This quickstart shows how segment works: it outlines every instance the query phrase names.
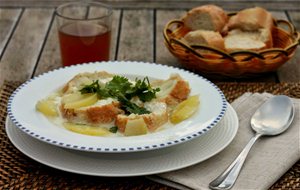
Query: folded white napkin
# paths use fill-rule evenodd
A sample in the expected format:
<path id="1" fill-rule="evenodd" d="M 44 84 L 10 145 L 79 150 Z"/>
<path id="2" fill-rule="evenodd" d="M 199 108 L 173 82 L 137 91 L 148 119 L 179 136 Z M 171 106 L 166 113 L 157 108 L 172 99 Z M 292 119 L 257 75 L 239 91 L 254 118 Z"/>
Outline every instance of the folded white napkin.
<path id="1" fill-rule="evenodd" d="M 271 137 L 261 137 L 254 145 L 250 151 L 239 176 L 233 188 L 231 189 L 244 190 L 252 190 L 267 189 L 273 184 L 295 163 L 300 159 L 299 137 L 300 121 L 300 99 L 292 99 L 295 106 L 295 117 L 293 122 L 289 129 L 284 133 L 280 135 Z M 154 176 L 148 176 L 151 180 L 171 186 L 178 189 L 209 189 L 208 184 L 227 168 L 227 167 L 239 154 L 254 134 L 250 126 L 250 119 L 259 106 L 265 102 L 269 98 L 273 96 L 273 95 L 267 93 L 259 94 L 246 93 L 233 102 L 232 105 L 236 111 L 239 118 L 239 127 L 238 132 L 231 144 L 220 153 L 209 159 L 196 165 L 183 169 Z"/>

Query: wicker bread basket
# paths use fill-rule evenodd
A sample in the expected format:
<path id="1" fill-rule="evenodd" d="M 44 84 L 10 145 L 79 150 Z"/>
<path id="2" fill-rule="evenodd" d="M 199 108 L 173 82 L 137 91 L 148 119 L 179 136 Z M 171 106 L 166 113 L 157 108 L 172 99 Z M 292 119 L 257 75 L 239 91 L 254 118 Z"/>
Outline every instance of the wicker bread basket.
<path id="1" fill-rule="evenodd" d="M 272 32 L 273 44 L 273 48 L 260 51 L 242 51 L 226 52 L 209 46 L 201 45 L 190 46 L 182 41 L 180 40 L 190 31 L 186 28 L 181 20 L 173 20 L 166 24 L 164 31 L 164 37 L 166 46 L 173 55 L 178 58 L 181 64 L 186 68 L 195 72 L 207 74 L 215 74 L 224 76 L 235 77 L 233 78 L 247 77 L 267 72 L 271 72 L 276 70 L 287 61 L 292 58 L 299 43 L 300 33 L 296 31 L 294 26 L 286 20 L 274 20 L 275 26 Z M 231 17 L 233 14 L 229 14 Z"/>

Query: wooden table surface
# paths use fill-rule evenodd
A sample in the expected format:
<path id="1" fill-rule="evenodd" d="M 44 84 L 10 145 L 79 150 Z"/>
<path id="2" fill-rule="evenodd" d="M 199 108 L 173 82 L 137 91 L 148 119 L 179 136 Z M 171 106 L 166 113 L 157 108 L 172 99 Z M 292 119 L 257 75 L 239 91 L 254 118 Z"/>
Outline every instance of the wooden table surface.
<path id="1" fill-rule="evenodd" d="M 292 22 L 300 30 L 300 8 L 298 0 L 291 0 L 287 1 L 279 0 L 268 1 L 252 0 L 227 1 L 223 2 L 219 1 L 181 1 L 177 0 L 165 1 L 127 0 L 129 1 L 114 0 L 109 2 L 114 8 L 113 20 L 111 60 L 125 60 L 151 62 L 178 67 L 181 67 L 176 59 L 169 53 L 164 44 L 162 33 L 164 26 L 170 19 L 178 18 L 191 8 L 200 5 L 212 3 L 222 6 L 227 11 L 236 11 L 246 7 L 257 6 L 261 6 L 271 11 L 276 18 L 288 20 Z M 56 6 L 66 1 L 49 1 L 44 0 L 34 1 L 27 0 L 11 1 L 0 0 L 0 87 L 4 80 L 15 81 L 24 81 L 32 77 L 56 68 L 61 67 L 61 63 L 54 11 Z M 261 77 L 248 79 L 242 81 L 283 82 L 296 82 L 300 81 L 300 49 L 298 49 L 294 58 L 285 64 L 275 73 L 268 74 Z"/>
<path id="2" fill-rule="evenodd" d="M 236 1 L 232 0 L 225 1 L 191 0 L 182 1 L 178 0 L 155 0 L 151 1 L 143 0 L 113 0 L 105 1 L 114 7 L 113 18 L 111 60 L 123 60 L 151 62 L 178 67 L 181 67 L 179 63 L 168 51 L 164 45 L 162 31 L 166 23 L 170 20 L 175 18 L 179 18 L 188 10 L 193 7 L 210 3 L 222 6 L 227 11 L 237 11 L 243 8 L 255 6 L 260 6 L 270 10 L 276 18 L 291 21 L 300 31 L 300 1 L 296 0 L 240 0 Z M 40 1 L 26 0 L 11 1 L 9 0 L 0 0 L 0 87 L 5 80 L 10 81 L 24 81 L 42 73 L 61 67 L 61 62 L 54 11 L 55 7 L 67 1 L 62 1 L 38 0 Z M 280 68 L 277 72 L 267 74 L 257 78 L 245 79 L 225 79 L 222 81 L 265 82 L 300 82 L 300 49 L 298 48 L 294 57 Z"/>

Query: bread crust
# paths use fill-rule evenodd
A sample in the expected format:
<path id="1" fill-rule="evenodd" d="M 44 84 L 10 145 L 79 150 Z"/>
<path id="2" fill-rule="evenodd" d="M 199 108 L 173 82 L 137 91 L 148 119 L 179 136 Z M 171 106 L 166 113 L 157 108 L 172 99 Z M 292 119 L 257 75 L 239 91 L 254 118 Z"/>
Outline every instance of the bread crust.
<path id="1" fill-rule="evenodd" d="M 272 30 L 274 26 L 273 22 L 273 18 L 271 14 L 266 10 L 260 7 L 255 7 L 253 8 L 245 9 L 240 11 L 235 15 L 230 18 L 227 26 L 230 32 L 229 33 L 225 38 L 225 46 L 228 51 L 242 50 L 244 49 L 256 51 L 274 47 L 273 46 Z M 257 41 L 264 43 L 264 45 L 258 46 L 256 48 L 250 47 L 238 48 L 237 46 L 228 48 L 228 41 L 230 41 L 236 30 L 239 30 L 244 31 L 245 34 L 250 33 L 255 33 L 259 36 L 258 37 Z M 249 38 L 250 40 L 250 34 L 249 36 L 248 40 Z"/>
<path id="2" fill-rule="evenodd" d="M 159 80 L 152 82 L 153 87 L 158 87 L 162 90 L 161 91 L 157 93 L 157 99 L 162 102 L 164 102 L 169 106 L 174 106 L 178 104 L 184 100 L 189 96 L 191 90 L 188 82 L 182 79 L 180 75 L 178 74 L 173 74 L 166 80 Z M 160 95 L 164 89 L 163 90 L 161 86 L 162 86 L 166 83 L 170 82 L 170 81 L 175 84 L 169 89 L 169 93 L 161 96 Z"/>
<path id="3" fill-rule="evenodd" d="M 186 34 L 184 37 L 185 42 L 186 42 L 190 45 L 205 45 L 217 48 L 223 50 L 225 50 L 224 40 L 220 33 L 218 32 L 203 30 L 195 30 L 197 31 L 192 31 Z"/>
<path id="4" fill-rule="evenodd" d="M 272 36 L 269 30 L 265 29 L 260 29 L 256 31 L 243 31 L 239 29 L 233 29 L 235 30 L 231 30 L 225 38 L 225 46 L 227 51 L 232 52 L 230 51 L 244 50 L 248 50 L 257 51 L 265 49 L 272 47 Z"/>
<path id="5" fill-rule="evenodd" d="M 166 82 L 170 81 L 174 82 L 172 89 L 168 89 L 169 93 L 161 97 L 157 97 L 156 101 L 148 102 L 144 103 L 144 107 L 150 111 L 150 114 L 144 114 L 140 115 L 132 114 L 128 116 L 126 115 L 118 115 L 115 121 L 115 124 L 121 132 L 124 132 L 127 124 L 128 120 L 133 120 L 143 118 L 144 121 L 149 131 L 153 131 L 164 124 L 168 121 L 168 112 L 170 108 L 175 106 L 184 100 L 186 100 L 189 95 L 191 90 L 190 91 L 189 83 L 181 78 L 181 76 L 177 74 L 173 74 L 166 80 L 156 80 L 151 83 L 153 87 L 158 87 L 162 85 Z"/>
<path id="6" fill-rule="evenodd" d="M 267 29 L 271 31 L 273 27 L 273 18 L 271 14 L 266 10 L 260 7 L 255 7 L 253 8 L 245 9 L 240 11 L 235 15 L 230 18 L 227 25 L 229 30 L 235 29 L 239 29 L 247 31 L 254 31 L 263 28 Z"/>
<path id="7" fill-rule="evenodd" d="M 273 43 L 272 32 L 274 26 L 273 19 L 272 15 L 266 10 L 260 7 L 256 7 L 252 8 L 246 9 L 240 11 L 235 15 L 230 18 L 227 25 L 228 29 L 231 31 L 225 38 L 225 47 L 226 47 L 228 51 L 242 50 L 245 49 L 250 50 L 257 51 L 273 47 Z M 245 34 L 249 33 L 247 32 L 253 33 L 257 33 L 259 37 L 258 41 L 264 42 L 264 46 L 255 48 L 251 47 L 241 49 L 239 48 L 228 48 L 227 41 L 234 35 L 232 31 L 237 31 L 235 30 L 240 30 L 245 31 Z"/>
<path id="8" fill-rule="evenodd" d="M 169 78 L 172 80 L 177 80 L 177 82 L 173 90 L 171 91 L 170 95 L 171 97 L 169 98 L 177 99 L 175 100 L 179 102 L 178 103 L 182 102 L 182 101 L 187 99 L 190 93 L 190 88 L 188 82 L 184 80 L 178 74 L 174 74 Z"/>
<path id="9" fill-rule="evenodd" d="M 223 9 L 217 6 L 213 5 L 206 5 L 194 8 L 187 13 L 182 19 L 184 23 L 185 26 L 191 30 L 200 30 L 198 29 L 207 30 L 211 30 L 215 31 L 222 32 L 222 31 L 228 20 L 228 16 L 227 15 Z M 206 25 L 202 23 L 194 24 L 198 21 L 196 20 L 201 20 L 201 18 L 205 20 L 208 18 L 208 22 L 211 22 L 207 25 Z"/>
<path id="10" fill-rule="evenodd" d="M 152 109 L 148 109 L 152 112 L 148 114 L 136 115 L 138 114 L 124 115 L 118 115 L 115 121 L 115 125 L 117 126 L 119 131 L 124 132 L 126 128 L 127 122 L 130 120 L 137 120 L 141 118 L 143 119 L 149 131 L 153 131 L 167 122 L 168 122 L 168 115 L 167 106 L 165 103 L 159 102 L 151 102 L 146 104 L 152 104 Z"/>
<path id="11" fill-rule="evenodd" d="M 103 124 L 107 124 L 115 121 L 116 118 L 118 114 L 122 114 L 125 112 L 119 108 L 120 104 L 119 102 L 113 102 L 111 103 L 106 105 L 89 107 L 86 109 L 66 109 L 63 104 L 60 107 L 61 112 L 63 117 L 67 119 L 69 121 L 74 123 L 87 124 L 95 125 L 95 126 Z"/>
<path id="12" fill-rule="evenodd" d="M 181 40 L 189 45 L 205 45 L 226 51 L 247 50 L 259 51 L 265 49 L 273 47 L 272 31 L 274 27 L 274 20 L 270 12 L 260 7 L 255 7 L 242 10 L 235 15 L 229 18 L 222 8 L 214 5 L 205 5 L 191 9 L 182 19 L 186 28 L 191 29 Z M 208 50 L 195 50 L 201 53 L 208 53 Z M 236 33 L 236 30 L 241 30 L 241 32 Z M 245 36 L 249 34 L 249 37 Z"/>
<path id="13" fill-rule="evenodd" d="M 91 84 L 94 81 L 101 79 L 109 79 L 115 76 L 105 71 L 100 71 L 102 72 L 97 72 L 91 73 L 87 72 L 78 74 L 71 79 L 62 89 L 62 92 L 65 94 L 74 92 L 73 91 L 74 86 L 76 89 L 77 87 L 76 91 L 80 89 L 77 89 L 83 87 L 80 85 L 85 84 L 85 86 L 87 82 L 87 84 Z"/>

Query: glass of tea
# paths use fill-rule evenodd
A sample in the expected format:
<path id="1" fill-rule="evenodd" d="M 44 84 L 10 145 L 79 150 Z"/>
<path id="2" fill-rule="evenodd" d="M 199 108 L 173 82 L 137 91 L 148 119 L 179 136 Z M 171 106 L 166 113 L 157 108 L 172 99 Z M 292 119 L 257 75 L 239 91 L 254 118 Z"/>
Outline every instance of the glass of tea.
<path id="1" fill-rule="evenodd" d="M 98 2 L 85 2 L 73 2 L 64 4 L 58 7 L 55 12 L 58 29 L 59 40 L 62 62 L 64 66 L 97 61 L 105 61 L 109 60 L 110 48 L 112 13 L 112 8 L 105 4 Z"/>

